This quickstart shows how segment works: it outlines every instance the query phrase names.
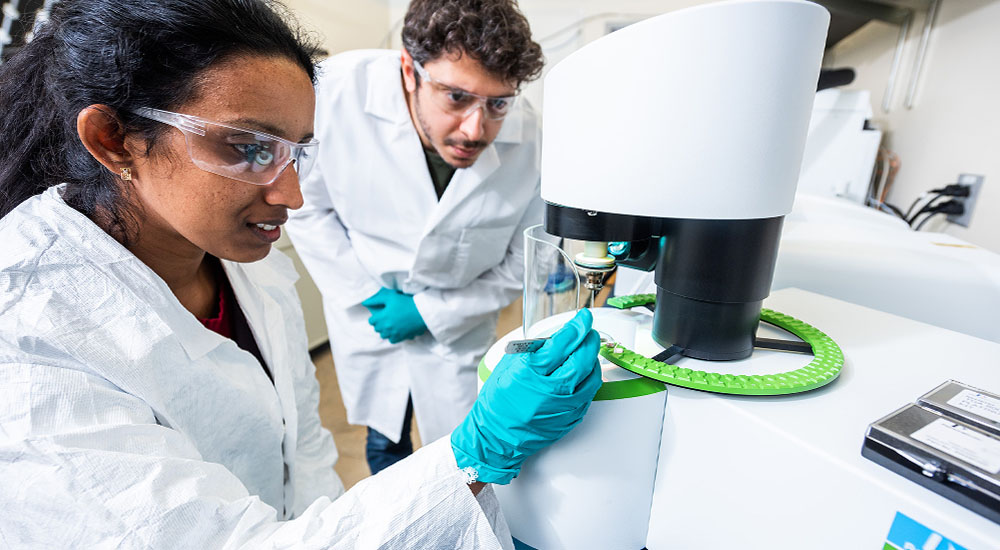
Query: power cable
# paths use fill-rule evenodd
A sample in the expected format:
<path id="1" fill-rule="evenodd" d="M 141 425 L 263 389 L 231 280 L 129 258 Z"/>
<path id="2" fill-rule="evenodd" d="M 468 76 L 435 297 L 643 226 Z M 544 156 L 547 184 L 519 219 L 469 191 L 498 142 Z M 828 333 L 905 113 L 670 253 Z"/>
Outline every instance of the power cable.
<path id="1" fill-rule="evenodd" d="M 879 210 L 885 211 L 893 214 L 898 217 L 904 221 L 906 219 L 902 211 L 897 208 L 891 204 L 882 202 L 879 202 L 875 204 Z"/>
<path id="2" fill-rule="evenodd" d="M 920 209 L 917 212 L 907 219 L 907 223 L 912 226 L 913 224 L 920 215 L 931 212 L 935 212 L 935 207 L 944 203 L 936 203 L 934 202 L 942 198 L 942 193 L 934 193 L 933 197 Z"/>
<path id="3" fill-rule="evenodd" d="M 919 212 L 914 216 L 914 220 L 921 214 L 926 212 L 928 215 L 913 229 L 918 232 L 930 219 L 939 214 L 960 215 L 964 213 L 965 207 L 963 203 L 955 199 L 952 199 L 945 202 L 936 204 L 932 206 L 926 207 Z"/>
<path id="4" fill-rule="evenodd" d="M 911 214 L 918 203 L 925 199 L 933 194 L 932 190 L 922 193 L 912 202 L 910 206 L 906 211 L 904 215 L 904 219 L 909 220 Z"/>
<path id="5" fill-rule="evenodd" d="M 942 188 L 932 189 L 922 194 L 915 200 L 906 213 L 906 220 L 911 226 L 918 216 L 924 213 L 932 211 L 935 206 L 934 202 L 942 197 L 950 197 L 965 198 L 970 196 L 971 190 L 969 185 L 957 183 L 953 183 L 947 185 Z M 910 214 L 919 202 L 927 196 L 931 196 L 931 199 L 927 201 L 921 209 L 911 216 Z M 939 204 L 949 204 L 947 203 L 936 203 Z"/>
<path id="6" fill-rule="evenodd" d="M 944 212 L 934 212 L 924 218 L 914 229 L 914 231 L 920 231 L 923 226 L 931 219 L 936 216 L 941 214 Z"/>

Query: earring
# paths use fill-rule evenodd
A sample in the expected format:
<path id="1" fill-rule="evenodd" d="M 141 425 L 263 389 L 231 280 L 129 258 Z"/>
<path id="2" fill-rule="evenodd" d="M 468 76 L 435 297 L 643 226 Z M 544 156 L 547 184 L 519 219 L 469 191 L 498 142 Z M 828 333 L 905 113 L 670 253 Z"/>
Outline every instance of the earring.
<path id="1" fill-rule="evenodd" d="M 126 167 L 122 167 L 120 171 L 120 176 L 123 181 L 131 181 L 132 177 L 130 168 Z"/>

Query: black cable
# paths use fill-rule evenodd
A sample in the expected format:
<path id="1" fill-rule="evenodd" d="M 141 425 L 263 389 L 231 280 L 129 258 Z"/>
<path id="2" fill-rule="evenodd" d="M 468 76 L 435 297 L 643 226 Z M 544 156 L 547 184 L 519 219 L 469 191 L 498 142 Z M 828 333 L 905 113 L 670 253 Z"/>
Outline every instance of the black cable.
<path id="1" fill-rule="evenodd" d="M 942 188 L 932 189 L 923 193 L 915 199 L 905 213 L 904 217 L 912 226 L 912 223 L 920 213 L 919 211 L 911 217 L 910 215 L 917 204 L 928 196 L 932 198 L 925 204 L 923 208 L 925 212 L 936 199 L 942 196 L 955 197 L 961 197 L 959 198 L 969 197 L 971 192 L 971 187 L 966 184 L 955 183 L 948 184 Z"/>
<path id="2" fill-rule="evenodd" d="M 918 231 L 933 217 L 939 214 L 960 215 L 964 213 L 965 209 L 964 203 L 954 199 L 941 203 L 929 208 L 927 207 L 913 217 L 914 219 L 926 210 L 928 214 L 913 230 Z"/>
<path id="3" fill-rule="evenodd" d="M 898 208 L 891 204 L 882 202 L 884 203 L 878 203 L 881 210 L 884 207 L 889 209 L 892 213 L 904 221 L 906 220 L 906 217 L 902 211 Z"/>
<path id="4" fill-rule="evenodd" d="M 925 207 L 935 200 L 936 198 L 940 196 L 940 190 L 931 190 L 921 194 L 915 199 L 905 213 L 903 217 L 908 223 L 912 224 L 911 214 L 918 203 L 929 196 L 932 198 L 924 205 Z M 916 217 L 919 213 L 919 212 L 913 216 Z"/>
<path id="5" fill-rule="evenodd" d="M 943 196 L 939 193 L 935 193 L 934 197 L 929 201 L 918 211 L 906 220 L 908 224 L 912 226 L 916 219 L 921 215 L 925 213 L 931 212 L 935 212 L 935 208 L 941 204 L 945 203 L 939 203 L 935 204 L 935 202 Z"/>
<path id="6" fill-rule="evenodd" d="M 922 220 L 914 229 L 914 231 L 918 231 L 932 218 L 937 215 L 943 214 L 945 212 L 933 212 Z"/>
<path id="7" fill-rule="evenodd" d="M 964 211 L 964 202 L 956 200 L 954 197 L 962 198 L 969 196 L 967 187 L 964 192 L 946 189 L 940 193 L 918 212 L 912 216 L 908 222 L 911 226 L 916 219 L 923 213 L 943 212 L 949 214 L 956 214 L 961 215 Z M 941 198 L 946 198 L 953 197 L 945 202 L 934 202 Z"/>

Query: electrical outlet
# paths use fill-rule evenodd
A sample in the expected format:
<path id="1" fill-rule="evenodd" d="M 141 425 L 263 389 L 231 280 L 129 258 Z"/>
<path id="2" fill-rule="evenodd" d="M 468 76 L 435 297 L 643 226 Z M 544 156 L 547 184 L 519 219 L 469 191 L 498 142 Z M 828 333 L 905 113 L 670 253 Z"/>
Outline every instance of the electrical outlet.
<path id="1" fill-rule="evenodd" d="M 954 199 L 963 203 L 964 207 L 964 213 L 960 215 L 947 215 L 947 221 L 966 227 L 969 226 L 974 205 L 976 201 L 982 185 L 984 181 L 984 175 L 966 174 L 961 174 L 958 179 L 957 183 L 970 186 L 970 193 L 968 197 L 961 198 L 955 197 Z"/>

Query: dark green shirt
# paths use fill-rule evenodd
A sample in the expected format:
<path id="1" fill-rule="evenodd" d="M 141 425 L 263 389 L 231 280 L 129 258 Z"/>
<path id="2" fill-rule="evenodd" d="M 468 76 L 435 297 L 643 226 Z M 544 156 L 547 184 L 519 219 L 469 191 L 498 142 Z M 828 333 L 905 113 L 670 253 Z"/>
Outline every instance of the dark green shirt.
<path id="1" fill-rule="evenodd" d="M 438 200 L 440 200 L 443 194 L 456 170 L 456 168 L 448 164 L 436 151 L 432 150 L 424 149 L 425 157 Z"/>

